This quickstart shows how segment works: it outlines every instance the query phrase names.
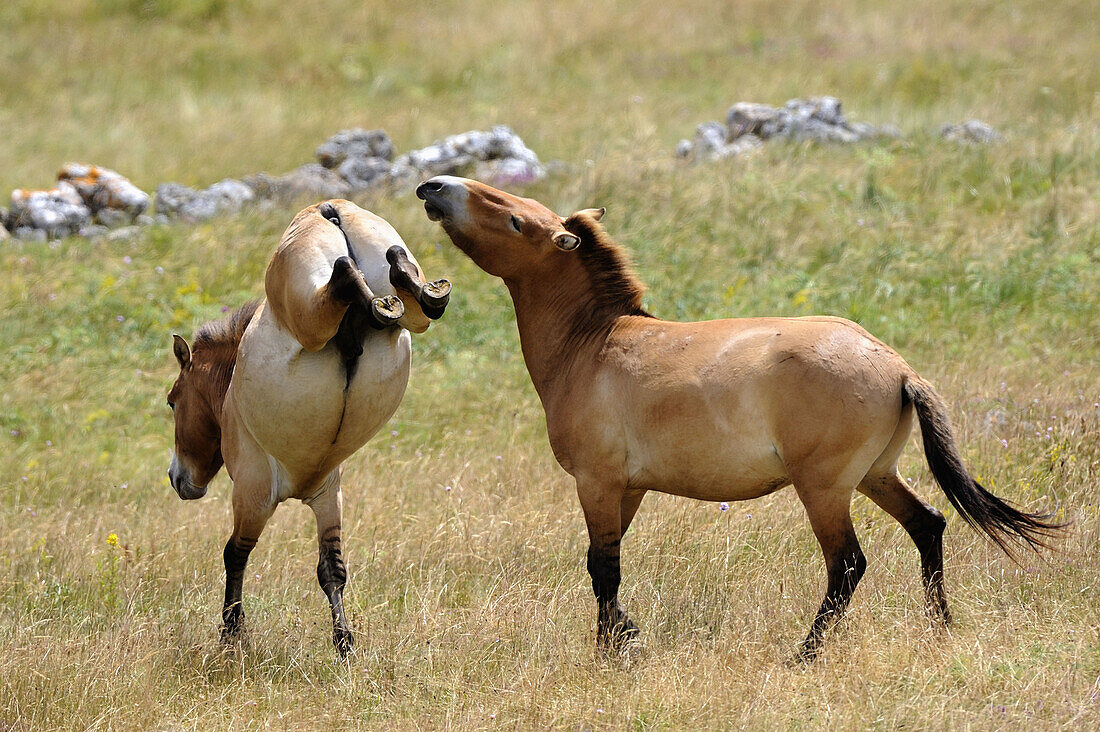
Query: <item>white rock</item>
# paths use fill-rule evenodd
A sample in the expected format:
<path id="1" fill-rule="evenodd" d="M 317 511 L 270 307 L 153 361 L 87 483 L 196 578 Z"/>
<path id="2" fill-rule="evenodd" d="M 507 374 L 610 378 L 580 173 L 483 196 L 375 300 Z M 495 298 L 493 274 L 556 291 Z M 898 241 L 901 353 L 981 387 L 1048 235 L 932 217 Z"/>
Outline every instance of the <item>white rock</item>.
<path id="1" fill-rule="evenodd" d="M 129 215 L 130 219 L 144 212 L 150 201 L 149 195 L 134 185 L 127 179 L 115 171 L 98 166 L 79 163 L 66 163 L 58 174 L 58 180 L 72 184 L 79 194 L 83 203 L 95 214 L 105 209 L 121 211 Z"/>
<path id="2" fill-rule="evenodd" d="M 77 233 L 79 229 L 91 222 L 91 211 L 83 202 L 75 187 L 64 181 L 60 181 L 55 189 L 47 190 L 32 190 L 16 189 L 11 195 L 10 223 L 18 235 L 20 229 L 31 228 L 43 231 L 48 238 L 59 238 Z"/>
<path id="3" fill-rule="evenodd" d="M 983 144 L 989 144 L 1003 140 L 1002 135 L 990 125 L 977 119 L 971 119 L 958 124 L 945 124 L 940 129 L 940 136 L 950 141 Z"/>

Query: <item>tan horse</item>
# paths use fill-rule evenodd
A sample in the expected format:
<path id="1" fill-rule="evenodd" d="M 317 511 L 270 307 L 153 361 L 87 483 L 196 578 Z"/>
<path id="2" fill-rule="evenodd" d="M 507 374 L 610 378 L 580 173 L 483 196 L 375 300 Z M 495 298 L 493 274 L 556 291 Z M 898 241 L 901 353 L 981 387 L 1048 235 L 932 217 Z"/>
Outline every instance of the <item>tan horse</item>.
<path id="1" fill-rule="evenodd" d="M 961 515 L 1003 547 L 1012 539 L 1036 546 L 1058 526 L 1041 516 L 1021 512 L 988 492 L 967 474 L 953 440 L 944 403 L 898 354 L 855 323 L 838 318 L 757 318 L 678 323 L 653 318 L 641 308 L 642 287 L 631 272 L 624 255 L 597 223 L 604 209 L 590 209 L 562 218 L 534 200 L 517 197 L 471 180 L 440 175 L 417 187 L 427 213 L 478 266 L 505 281 L 514 303 L 525 362 L 545 410 L 549 440 L 558 462 L 574 477 L 590 535 L 588 565 L 598 606 L 597 636 L 600 648 L 618 648 L 639 631 L 619 605 L 620 542 L 647 490 L 711 501 L 747 500 L 793 484 L 825 556 L 828 589 L 799 653 L 808 660 L 817 653 L 826 630 L 844 611 L 866 566 L 849 513 L 853 490 L 859 490 L 902 524 L 919 548 L 926 602 L 934 620 L 945 624 L 949 618 L 943 583 L 942 536 L 946 523 L 942 514 L 912 492 L 895 468 L 917 414 L 933 476 Z"/>
<path id="2" fill-rule="evenodd" d="M 428 283 L 397 232 L 381 218 L 347 201 L 333 200 L 302 210 L 288 227 L 268 267 L 265 282 L 266 302 L 249 304 L 224 321 L 201 327 L 191 348 L 181 336 L 174 336 L 174 352 L 181 370 L 167 398 L 174 411 L 176 446 L 169 472 L 172 485 L 182 499 L 200 498 L 224 462 L 233 483 L 234 530 L 223 552 L 226 572 L 223 638 L 230 641 L 242 630 L 242 579 L 247 558 L 277 505 L 290 497 L 304 501 L 316 514 L 319 542 L 318 579 L 331 604 L 335 646 L 343 656 L 353 645 L 341 601 L 347 573 L 341 555 L 341 463 L 377 432 L 397 409 L 408 383 L 411 352 L 410 332 L 424 332 L 432 319 L 443 315 L 451 285 L 445 280 Z"/>

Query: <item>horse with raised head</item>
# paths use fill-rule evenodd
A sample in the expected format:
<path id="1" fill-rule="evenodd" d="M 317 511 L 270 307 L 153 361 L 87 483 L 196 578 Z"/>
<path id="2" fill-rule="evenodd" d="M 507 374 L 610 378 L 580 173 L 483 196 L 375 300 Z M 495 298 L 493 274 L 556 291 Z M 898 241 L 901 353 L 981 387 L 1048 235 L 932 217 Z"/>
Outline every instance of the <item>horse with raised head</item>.
<path id="1" fill-rule="evenodd" d="M 639 631 L 619 602 L 621 540 L 648 490 L 712 501 L 735 501 L 759 497 L 793 484 L 824 555 L 827 574 L 826 594 L 799 651 L 803 659 L 817 655 L 828 627 L 841 616 L 867 566 L 849 514 L 853 491 L 862 492 L 903 526 L 919 549 L 926 602 L 933 620 L 945 624 L 950 619 L 943 582 L 943 515 L 913 492 L 898 473 L 897 463 L 916 416 L 933 476 L 962 517 L 1005 549 L 1014 539 L 1035 549 L 1060 526 L 1047 517 L 1023 512 L 988 492 L 967 473 L 952 435 L 944 401 L 896 352 L 851 321 L 832 317 L 732 319 L 684 323 L 659 320 L 642 309 L 642 286 L 628 266 L 625 254 L 599 226 L 604 209 L 588 209 L 563 218 L 534 200 L 521 198 L 471 180 L 439 175 L 416 188 L 429 218 L 440 222 L 453 243 L 485 271 L 503 279 L 513 299 L 524 360 L 545 411 L 549 442 L 560 465 L 574 477 L 590 538 L 587 563 L 597 604 L 597 640 L 602 649 L 620 648 Z"/>
<path id="2" fill-rule="evenodd" d="M 232 640 L 243 629 L 242 586 L 245 564 L 268 520 L 280 502 L 294 497 L 308 504 L 316 516 L 319 542 L 318 580 L 331 605 L 334 644 L 342 656 L 353 646 L 342 603 L 346 572 L 341 553 L 341 464 L 383 426 L 398 407 L 408 383 L 411 356 L 411 332 L 422 333 L 447 305 L 451 286 L 445 279 L 427 283 L 415 259 L 389 223 L 345 200 L 331 200 L 301 211 L 288 227 L 266 271 L 264 301 L 246 305 L 225 320 L 201 326 L 192 344 L 175 334 L 173 351 L 181 369 L 167 399 L 174 412 L 175 448 L 169 470 L 171 484 L 182 499 L 200 498 L 224 463 L 233 484 L 234 530 L 224 549 L 226 587 L 223 611 L 223 639 Z"/>

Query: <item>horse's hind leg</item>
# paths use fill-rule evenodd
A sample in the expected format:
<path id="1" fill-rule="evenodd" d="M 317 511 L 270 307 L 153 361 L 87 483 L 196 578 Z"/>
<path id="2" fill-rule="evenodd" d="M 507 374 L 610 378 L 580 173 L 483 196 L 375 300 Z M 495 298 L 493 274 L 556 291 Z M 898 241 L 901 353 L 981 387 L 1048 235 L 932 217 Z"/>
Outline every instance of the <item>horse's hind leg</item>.
<path id="1" fill-rule="evenodd" d="M 951 619 L 947 604 L 943 575 L 943 548 L 942 537 L 947 523 L 942 513 L 914 494 L 901 477 L 895 471 L 881 475 L 868 475 L 859 483 L 858 490 L 898 521 L 910 536 L 917 547 L 921 558 L 922 578 L 927 609 L 934 622 L 947 624 Z"/>
<path id="2" fill-rule="evenodd" d="M 342 598 L 347 576 L 341 550 L 341 527 L 342 499 L 340 489 L 340 468 L 330 474 L 320 492 L 306 502 L 314 512 L 318 527 L 319 559 L 317 570 L 318 582 L 329 600 L 333 624 L 333 643 L 341 657 L 345 657 L 353 649 L 353 636 L 346 619 Z"/>
<path id="3" fill-rule="evenodd" d="M 796 490 L 805 507 L 815 535 L 823 551 L 827 570 L 827 591 L 807 636 L 800 646 L 799 657 L 806 661 L 813 660 L 821 648 L 826 632 L 844 613 L 857 585 L 866 570 L 866 561 L 859 544 L 850 516 L 851 489 L 833 488 L 811 490 L 795 481 Z"/>

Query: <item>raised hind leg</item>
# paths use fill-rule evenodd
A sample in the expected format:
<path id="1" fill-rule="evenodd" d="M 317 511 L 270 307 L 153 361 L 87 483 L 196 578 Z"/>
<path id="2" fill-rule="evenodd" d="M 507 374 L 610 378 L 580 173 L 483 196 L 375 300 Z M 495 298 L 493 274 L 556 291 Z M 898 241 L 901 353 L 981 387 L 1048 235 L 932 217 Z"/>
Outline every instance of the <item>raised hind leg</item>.
<path id="1" fill-rule="evenodd" d="M 868 475 L 859 483 L 858 490 L 898 521 L 911 537 L 920 554 L 923 585 L 928 612 L 934 622 L 946 625 L 951 619 L 946 599 L 943 571 L 943 548 L 942 537 L 947 523 L 942 513 L 916 495 L 895 471 L 882 475 Z"/>
<path id="2" fill-rule="evenodd" d="M 826 632 L 843 616 L 856 587 L 866 570 L 866 560 L 861 550 L 850 516 L 851 489 L 830 488 L 814 490 L 795 482 L 796 490 L 805 507 L 815 535 L 822 549 L 827 569 L 827 587 L 825 596 L 799 652 L 800 659 L 807 661 L 813 660 L 822 646 Z"/>
<path id="3" fill-rule="evenodd" d="M 342 498 L 340 488 L 340 468 L 336 468 L 327 479 L 320 493 L 307 501 L 315 516 L 318 528 L 319 560 L 317 571 L 318 582 L 329 600 L 333 625 L 333 643 L 341 657 L 346 657 L 353 647 L 353 636 L 346 619 L 342 598 L 347 576 L 341 550 L 341 526 Z"/>
<path id="4" fill-rule="evenodd" d="M 578 478 L 577 487 L 590 538 L 590 545 L 587 556 L 587 565 L 597 603 L 597 645 L 604 652 L 620 652 L 629 641 L 638 635 L 639 629 L 619 604 L 618 593 L 621 580 L 620 561 L 620 545 L 623 534 L 629 526 L 645 492 L 627 491 L 614 483 Z"/>

